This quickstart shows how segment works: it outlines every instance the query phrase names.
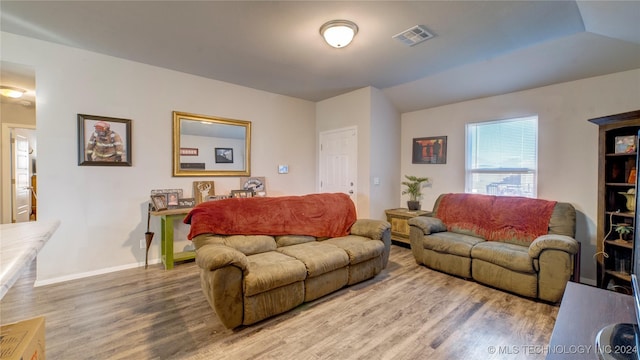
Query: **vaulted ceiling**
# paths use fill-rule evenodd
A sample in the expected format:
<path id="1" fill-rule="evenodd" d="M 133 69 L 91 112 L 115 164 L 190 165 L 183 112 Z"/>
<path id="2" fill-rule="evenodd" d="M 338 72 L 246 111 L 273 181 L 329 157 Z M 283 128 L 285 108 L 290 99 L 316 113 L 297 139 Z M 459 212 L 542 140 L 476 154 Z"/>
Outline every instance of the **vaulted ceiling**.
<path id="1" fill-rule="evenodd" d="M 584 78 L 640 68 L 640 1 L 264 1 L 2 1 L 0 5 L 0 29 L 4 31 L 271 92 L 314 101 L 318 101 L 366 86 L 382 89 L 400 112 L 404 112 Z M 351 45 L 341 49 L 330 48 L 321 38 L 318 30 L 322 24 L 332 19 L 347 19 L 357 23 L 359 31 Z M 391 38 L 414 25 L 424 25 L 436 37 L 411 48 Z"/>

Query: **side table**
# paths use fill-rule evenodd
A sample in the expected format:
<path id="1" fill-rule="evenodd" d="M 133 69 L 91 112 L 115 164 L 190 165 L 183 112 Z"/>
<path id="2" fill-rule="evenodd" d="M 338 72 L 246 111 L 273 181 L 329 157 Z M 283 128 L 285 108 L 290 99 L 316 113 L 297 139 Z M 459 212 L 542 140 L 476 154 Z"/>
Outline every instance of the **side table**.
<path id="1" fill-rule="evenodd" d="M 177 219 L 182 220 L 185 216 L 193 208 L 179 208 L 175 209 L 171 209 L 158 211 L 151 211 L 149 215 L 159 216 L 161 220 L 161 258 L 166 270 L 173 269 L 175 262 L 180 261 L 190 260 L 195 258 L 195 251 L 187 251 L 174 253 L 174 221 Z"/>
<path id="2" fill-rule="evenodd" d="M 429 211 L 417 210 L 415 211 L 404 208 L 398 208 L 392 209 L 385 210 L 388 222 L 391 223 L 391 237 L 392 241 L 405 246 L 410 246 L 410 241 L 409 236 L 410 232 L 410 228 L 407 222 L 408 219 L 419 216 L 429 216 L 433 212 Z"/>

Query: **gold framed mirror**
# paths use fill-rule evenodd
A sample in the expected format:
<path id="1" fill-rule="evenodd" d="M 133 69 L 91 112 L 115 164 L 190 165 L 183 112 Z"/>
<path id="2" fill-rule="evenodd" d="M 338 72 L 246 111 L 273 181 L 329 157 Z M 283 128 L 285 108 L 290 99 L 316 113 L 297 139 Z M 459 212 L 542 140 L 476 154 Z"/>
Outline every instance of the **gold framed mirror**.
<path id="1" fill-rule="evenodd" d="M 173 116 L 173 176 L 177 177 L 186 176 L 250 176 L 250 155 L 251 133 L 251 122 L 249 121 L 221 118 L 174 111 Z"/>

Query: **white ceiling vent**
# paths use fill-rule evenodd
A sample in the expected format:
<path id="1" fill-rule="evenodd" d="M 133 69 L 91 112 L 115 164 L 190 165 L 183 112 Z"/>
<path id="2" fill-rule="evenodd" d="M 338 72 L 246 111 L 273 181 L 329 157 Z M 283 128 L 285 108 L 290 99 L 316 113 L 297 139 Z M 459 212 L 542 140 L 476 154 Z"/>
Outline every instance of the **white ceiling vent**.
<path id="1" fill-rule="evenodd" d="M 392 37 L 393 38 L 409 46 L 413 46 L 424 41 L 434 37 L 423 25 L 417 25 L 400 33 Z"/>

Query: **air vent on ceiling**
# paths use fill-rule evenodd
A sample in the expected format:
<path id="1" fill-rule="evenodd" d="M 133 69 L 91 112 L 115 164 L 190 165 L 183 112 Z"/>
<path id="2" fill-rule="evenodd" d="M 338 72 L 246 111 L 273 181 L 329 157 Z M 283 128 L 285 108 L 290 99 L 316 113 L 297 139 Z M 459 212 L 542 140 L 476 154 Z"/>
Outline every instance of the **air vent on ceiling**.
<path id="1" fill-rule="evenodd" d="M 392 37 L 393 38 L 409 46 L 413 46 L 424 41 L 434 37 L 423 25 L 417 25 L 400 33 Z"/>

